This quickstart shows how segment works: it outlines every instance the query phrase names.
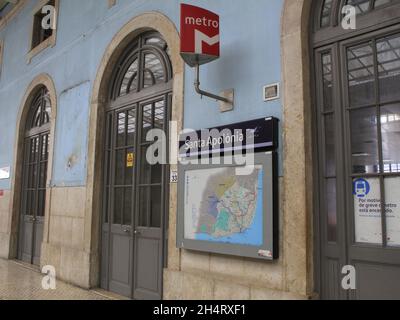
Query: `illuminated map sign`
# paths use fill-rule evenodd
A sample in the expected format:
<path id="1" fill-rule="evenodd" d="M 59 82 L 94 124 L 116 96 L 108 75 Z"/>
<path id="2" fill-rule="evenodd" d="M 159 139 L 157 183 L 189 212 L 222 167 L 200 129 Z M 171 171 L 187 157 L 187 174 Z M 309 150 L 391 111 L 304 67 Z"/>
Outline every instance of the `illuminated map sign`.
<path id="1" fill-rule="evenodd" d="M 229 165 L 186 165 L 180 167 L 179 204 L 178 230 L 177 241 L 178 247 L 192 250 L 249 257 L 270 260 L 278 257 L 277 239 L 278 223 L 277 216 L 276 169 L 276 154 L 272 152 L 255 154 L 255 165 L 247 168 L 248 174 L 238 174 L 237 169 L 241 166 Z M 223 157 L 220 162 L 225 163 Z"/>

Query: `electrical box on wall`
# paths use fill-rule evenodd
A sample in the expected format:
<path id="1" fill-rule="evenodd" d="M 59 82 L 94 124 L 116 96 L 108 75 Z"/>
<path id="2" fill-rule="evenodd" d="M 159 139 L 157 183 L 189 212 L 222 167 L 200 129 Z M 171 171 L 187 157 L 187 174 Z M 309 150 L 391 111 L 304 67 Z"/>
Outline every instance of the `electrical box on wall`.
<path id="1" fill-rule="evenodd" d="M 263 87 L 263 97 L 264 101 L 269 101 L 276 100 L 280 98 L 280 85 L 279 83 L 275 83 Z"/>

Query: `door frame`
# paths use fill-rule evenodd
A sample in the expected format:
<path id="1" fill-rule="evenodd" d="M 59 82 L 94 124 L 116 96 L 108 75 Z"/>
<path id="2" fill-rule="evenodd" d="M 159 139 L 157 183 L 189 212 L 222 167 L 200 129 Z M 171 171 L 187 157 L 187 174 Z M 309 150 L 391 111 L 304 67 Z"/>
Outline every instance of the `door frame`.
<path id="1" fill-rule="evenodd" d="M 20 224 L 20 213 L 22 197 L 22 177 L 24 152 L 25 130 L 31 104 L 39 88 L 44 87 L 48 90 L 51 102 L 50 135 L 49 148 L 46 189 L 45 214 L 44 219 L 44 227 L 42 243 L 49 242 L 50 205 L 51 201 L 51 188 L 50 183 L 52 180 L 55 136 L 57 113 L 57 92 L 53 80 L 49 74 L 43 73 L 36 76 L 30 83 L 26 89 L 20 106 L 16 124 L 16 129 L 14 149 L 14 158 L 11 176 L 11 198 L 10 196 L 11 212 L 10 237 L 8 249 L 8 257 L 11 259 L 18 259 L 18 248 Z"/>
<path id="2" fill-rule="evenodd" d="M 32 223 L 31 248 L 31 254 L 30 261 L 27 263 L 34 265 L 40 265 L 40 257 L 35 256 L 36 246 L 38 245 L 36 237 L 37 233 L 37 227 L 38 221 L 44 230 L 45 216 L 37 216 L 37 211 L 34 217 L 28 221 L 25 220 L 26 216 L 23 212 L 26 205 L 27 193 L 23 191 L 27 189 L 27 188 L 30 171 L 26 169 L 26 164 L 30 156 L 28 148 L 30 149 L 31 147 L 32 140 L 38 139 L 38 153 L 36 162 L 37 168 L 37 181 L 35 187 L 36 197 L 36 210 L 39 206 L 40 172 L 43 143 L 43 137 L 47 136 L 46 142 L 50 140 L 50 133 L 49 129 L 51 125 L 50 122 L 43 131 L 25 136 L 22 176 L 22 184 L 21 188 L 22 192 L 21 196 L 20 213 L 18 244 L 18 252 L 17 259 L 23 261 L 23 251 L 22 247 L 24 243 L 25 231 L 26 223 Z M 46 194 L 43 205 L 43 209 L 45 210 L 46 200 Z M 40 239 L 40 246 L 43 241 L 43 229 L 42 234 L 42 239 Z M 47 155 L 46 166 L 48 166 L 48 153 Z M 38 249 L 41 253 L 41 248 Z"/>
<path id="3" fill-rule="evenodd" d="M 345 47 L 362 43 L 369 39 L 382 35 L 398 34 L 400 30 L 400 15 L 394 18 L 393 10 L 400 14 L 400 6 L 396 5 L 385 7 L 358 18 L 358 29 L 354 31 L 339 30 L 337 22 L 333 22 L 334 26 L 323 29 L 318 29 L 319 14 L 322 7 L 322 1 L 314 1 L 311 11 L 311 22 L 308 29 L 310 36 L 309 40 L 310 56 L 311 102 L 312 139 L 313 147 L 312 157 L 314 165 L 314 177 L 313 190 L 315 195 L 313 200 L 314 208 L 313 212 L 314 234 L 314 285 L 321 298 L 324 294 L 323 280 L 324 275 L 322 264 L 327 257 L 323 253 L 323 236 L 321 215 L 320 211 L 322 190 L 320 184 L 322 177 L 320 165 L 320 146 L 318 141 L 319 129 L 322 123 L 318 119 L 318 111 L 317 104 L 319 99 L 320 85 L 317 77 L 318 67 L 316 62 L 317 56 L 316 52 L 329 48 L 333 49 L 331 54 L 336 56 L 338 64 L 335 68 L 338 78 L 335 84 L 334 95 L 340 94 L 339 104 L 343 106 L 340 113 L 340 121 L 343 131 L 340 135 L 340 139 L 336 141 L 336 152 L 343 161 L 337 162 L 335 166 L 340 166 L 337 175 L 338 180 L 340 170 L 343 184 L 341 195 L 341 205 L 350 216 L 346 218 L 344 212 L 337 211 L 338 217 L 342 216 L 344 228 L 344 234 L 341 238 L 345 243 L 344 255 L 346 264 L 350 263 L 350 251 L 352 246 L 363 247 L 354 243 L 354 209 L 349 198 L 349 174 L 348 170 L 350 161 L 349 157 L 350 143 L 345 138 L 350 137 L 349 132 L 348 111 L 343 109 L 347 104 L 347 87 Z M 350 300 L 355 297 L 355 292 L 346 292 L 343 296 Z M 338 0 L 333 7 L 334 11 L 341 8 L 342 0 Z M 379 248 L 378 250 L 393 251 L 393 248 Z M 333 19 L 338 19 L 337 12 L 333 12 L 332 15 Z M 337 148 L 337 142 L 344 144 Z M 372 246 L 364 245 L 367 250 Z M 335 119 L 339 119 L 337 115 Z"/>
<path id="4" fill-rule="evenodd" d="M 135 153 L 133 179 L 133 193 L 131 231 L 132 246 L 131 253 L 132 255 L 130 268 L 131 270 L 131 297 L 134 298 L 136 278 L 136 246 L 135 231 L 139 226 L 138 221 L 139 215 L 139 203 L 137 200 L 139 197 L 139 189 L 138 170 L 141 166 L 140 150 L 142 141 L 142 130 L 141 126 L 143 118 L 143 112 L 141 107 L 147 103 L 164 100 L 165 104 L 165 111 L 164 126 L 168 139 L 169 125 L 171 117 L 172 97 L 172 80 L 166 85 L 160 85 L 161 91 L 156 88 L 149 88 L 144 92 L 150 94 L 141 95 L 137 98 L 130 101 L 130 103 L 120 104 L 113 104 L 112 102 L 106 112 L 104 127 L 106 128 L 106 135 L 105 140 L 108 139 L 109 130 L 111 130 L 110 138 L 115 144 L 116 134 L 115 135 L 117 122 L 115 116 L 120 112 L 135 109 L 136 117 L 135 121 L 136 133 L 134 144 Z M 163 269 L 167 266 L 168 222 L 169 194 L 168 174 L 170 165 L 163 165 L 163 172 L 162 176 L 161 187 L 164 191 L 161 195 L 161 201 L 162 205 L 161 212 L 161 225 L 159 229 L 161 230 L 161 254 L 159 258 L 159 262 L 161 267 L 158 279 L 162 299 L 163 293 Z M 104 252 L 104 245 L 107 249 L 107 261 L 104 281 L 104 285 L 109 291 L 111 262 L 110 255 L 112 251 L 111 244 L 110 235 L 112 228 L 112 215 L 114 204 L 114 197 L 110 196 L 107 209 L 103 206 L 106 201 L 104 197 L 101 221 L 102 221 L 102 228 L 101 232 L 104 233 L 103 224 L 105 224 L 105 216 L 110 209 L 110 215 L 108 218 L 108 239 L 107 243 L 101 242 L 101 257 Z M 106 187 L 104 183 L 108 169 L 112 171 L 110 178 L 112 182 L 115 177 L 115 149 L 111 148 L 110 162 L 106 161 L 105 151 L 103 157 L 103 161 L 108 166 L 104 168 L 103 177 L 103 195 Z M 113 113 L 111 127 L 107 121 L 107 114 Z M 169 160 L 169 147 L 166 156 Z M 104 271 L 100 270 L 101 274 Z M 169 89 L 164 88 L 169 87 Z"/>
<path id="5" fill-rule="evenodd" d="M 314 146 L 313 151 L 314 175 L 314 195 L 319 195 L 314 197 L 314 213 L 315 253 L 315 282 L 321 297 L 326 294 L 324 284 L 328 282 L 327 274 L 322 272 L 325 264 L 328 258 L 335 259 L 341 264 L 345 265 L 345 263 L 348 259 L 346 245 L 347 227 L 345 213 L 345 190 L 337 187 L 345 184 L 345 179 L 341 173 L 344 169 L 344 153 L 341 147 L 344 141 L 343 130 L 342 113 L 340 107 L 341 103 L 342 89 L 338 84 L 340 84 L 341 74 L 340 66 L 334 64 L 339 58 L 339 47 L 338 42 L 312 50 L 312 65 L 314 84 L 312 88 L 314 100 L 312 113 L 313 121 L 312 129 Z M 326 216 L 327 212 L 324 187 L 326 178 L 324 174 L 326 161 L 325 144 L 323 140 L 325 135 L 324 111 L 317 107 L 318 103 L 322 105 L 323 98 L 322 94 L 322 71 L 321 56 L 330 51 L 332 62 L 332 82 L 333 86 L 332 95 L 332 107 L 333 117 L 335 125 L 334 129 L 336 181 L 336 217 L 337 221 L 336 234 L 336 242 L 329 243 L 327 233 L 328 220 Z M 339 286 L 338 296 L 343 298 L 347 297 L 347 293 L 342 291 Z M 325 212 L 325 216 L 321 213 Z"/>
<path id="6" fill-rule="evenodd" d="M 168 224 L 169 192 L 169 187 L 168 183 L 169 171 L 170 166 L 168 165 L 163 165 L 161 181 L 161 189 L 165 191 L 161 195 L 161 227 L 160 225 L 161 238 L 160 243 L 162 247 L 159 259 L 159 265 L 161 266 L 158 277 L 158 282 L 161 292 L 161 300 L 163 297 L 163 269 L 167 267 L 166 261 L 167 263 L 168 253 L 167 249 L 168 243 Z M 146 105 L 146 103 L 164 100 L 165 105 L 164 108 L 165 111 L 164 126 L 168 140 L 169 142 L 169 124 L 171 117 L 171 113 L 172 103 L 171 105 L 172 85 L 169 91 L 161 91 L 161 93 L 157 94 L 150 99 L 144 100 L 137 103 L 138 116 L 137 119 L 141 125 L 143 122 L 143 115 L 142 106 Z M 137 282 L 137 272 L 136 274 L 138 260 L 136 259 L 137 248 L 136 246 L 137 242 L 134 234 L 133 257 L 133 263 L 132 268 L 133 273 L 132 296 L 134 296 L 136 290 L 135 285 Z M 134 206 L 133 223 L 135 229 L 141 228 L 139 225 L 139 209 L 140 211 L 139 201 L 135 201 Z M 137 170 L 135 173 L 135 199 L 137 200 L 140 196 L 139 190 L 140 180 Z M 137 132 L 137 149 L 142 148 L 142 128 L 140 128 Z M 137 157 L 136 162 L 137 168 L 141 168 L 142 157 Z M 167 159 L 169 159 L 169 144 L 167 147 Z M 140 151 L 136 153 L 140 154 Z"/>
<path id="7" fill-rule="evenodd" d="M 384 236 L 387 228 L 386 215 L 381 208 L 382 236 L 382 247 L 377 244 L 357 243 L 355 240 L 355 224 L 354 201 L 349 189 L 353 181 L 357 177 L 352 177 L 351 166 L 351 140 L 344 140 L 345 168 L 344 174 L 346 183 L 345 184 L 346 194 L 345 201 L 348 217 L 346 233 L 347 235 L 347 264 L 354 265 L 353 261 L 366 261 L 378 264 L 400 266 L 400 248 L 387 246 L 387 240 Z M 345 136 L 351 137 L 351 129 L 350 110 L 364 110 L 372 107 L 356 107 L 352 109 L 348 109 L 349 105 L 348 96 L 348 79 L 346 76 L 347 67 L 346 52 L 347 48 L 367 43 L 369 40 L 374 47 L 373 50 L 374 59 L 376 61 L 376 49 L 375 44 L 378 39 L 395 35 L 400 35 L 400 20 L 397 24 L 387 27 L 383 27 L 362 35 L 348 39 L 339 42 L 342 74 L 341 82 L 344 92 L 342 99 L 342 122 L 344 125 Z M 385 185 L 384 180 L 392 175 L 380 172 L 369 177 L 379 179 L 381 203 L 385 203 Z M 376 100 L 370 103 L 376 110 L 380 110 L 379 93 L 378 87 L 379 83 L 374 79 L 376 94 Z M 380 154 L 382 151 L 382 146 L 378 143 L 382 141 L 381 121 L 379 121 L 377 127 L 378 147 Z M 357 295 L 357 291 L 353 290 L 349 292 L 349 299 L 356 299 Z M 374 61 L 374 66 L 376 66 L 374 76 L 378 77 L 378 62 Z M 357 174 L 361 177 L 365 177 L 369 174 Z M 383 155 L 378 154 L 378 158 L 383 160 Z M 392 177 L 400 177 L 398 173 Z M 379 161 L 381 167 L 384 164 Z M 385 106 L 389 103 L 383 103 Z"/>
<path id="8" fill-rule="evenodd" d="M 99 286 L 101 279 L 100 269 L 101 265 L 101 239 L 102 187 L 102 183 L 104 168 L 103 158 L 104 150 L 103 146 L 105 131 L 103 126 L 109 88 L 112 78 L 115 63 L 123 53 L 128 44 L 143 32 L 152 30 L 160 33 L 169 46 L 173 73 L 173 91 L 172 98 L 171 119 L 174 123 L 174 128 L 171 128 L 172 132 L 181 130 L 183 125 L 184 85 L 184 75 L 185 65 L 180 56 L 179 39 L 179 34 L 173 21 L 159 12 L 148 12 L 135 17 L 123 26 L 115 35 L 113 39 L 105 50 L 102 60 L 99 65 L 96 78 L 93 85 L 90 110 L 88 156 L 86 209 L 88 213 L 85 218 L 85 225 L 89 226 L 85 238 L 90 254 L 90 264 L 96 266 L 90 276 L 89 282 L 92 287 Z M 168 230 L 167 235 L 168 243 L 165 247 L 168 252 L 167 263 L 168 267 L 164 271 L 178 269 L 180 264 L 180 258 L 179 249 L 175 248 L 176 234 L 176 224 L 175 226 L 177 208 L 176 206 L 177 188 L 176 184 L 169 184 L 169 193 Z M 175 143 L 171 143 L 172 155 L 173 161 L 177 160 L 177 146 L 175 151 Z M 172 164 L 169 169 L 177 171 L 177 164 Z"/>

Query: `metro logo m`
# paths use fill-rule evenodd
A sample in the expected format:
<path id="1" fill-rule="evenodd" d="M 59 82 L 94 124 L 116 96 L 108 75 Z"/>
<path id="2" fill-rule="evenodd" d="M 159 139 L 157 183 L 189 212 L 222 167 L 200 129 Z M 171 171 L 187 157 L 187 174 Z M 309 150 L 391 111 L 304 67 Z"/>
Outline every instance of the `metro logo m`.
<path id="1" fill-rule="evenodd" d="M 218 44 L 220 41 L 220 37 L 221 36 L 217 35 L 213 37 L 210 37 L 200 31 L 196 29 L 195 32 L 195 53 L 199 54 L 203 54 L 203 43 L 205 43 L 211 46 Z"/>
<path id="2" fill-rule="evenodd" d="M 220 54 L 220 19 L 218 15 L 208 10 L 194 6 L 185 4 L 181 4 L 181 56 L 189 66 L 193 67 L 207 63 L 208 63 L 219 58 Z"/>

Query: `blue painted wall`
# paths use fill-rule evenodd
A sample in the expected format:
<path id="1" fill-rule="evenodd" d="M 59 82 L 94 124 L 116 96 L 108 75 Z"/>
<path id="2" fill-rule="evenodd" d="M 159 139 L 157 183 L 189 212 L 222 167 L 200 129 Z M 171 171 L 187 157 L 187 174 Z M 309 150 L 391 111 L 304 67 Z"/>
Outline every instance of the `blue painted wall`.
<path id="1" fill-rule="evenodd" d="M 179 28 L 179 5 L 182 1 L 172 0 L 117 0 L 117 5 L 109 9 L 107 0 L 60 0 L 60 6 L 56 46 L 47 49 L 38 55 L 28 65 L 26 56 L 29 50 L 31 33 L 32 12 L 38 0 L 31 0 L 18 16 L 0 32 L 0 39 L 5 41 L 2 71 L 0 77 L 0 167 L 13 166 L 15 135 L 18 110 L 28 85 L 39 73 L 48 73 L 54 81 L 58 97 L 58 111 L 56 127 L 55 153 L 52 186 L 84 186 L 86 182 L 86 171 L 89 107 L 92 87 L 103 53 L 115 34 L 132 18 L 147 11 L 158 11 L 168 16 Z M 264 85 L 281 81 L 280 46 L 280 22 L 283 0 L 249 0 L 245 1 L 233 0 L 189 0 L 184 2 L 205 7 L 220 14 L 221 18 L 221 44 L 222 58 L 201 68 L 202 87 L 217 93 L 224 89 L 235 88 L 235 111 L 223 114 L 219 113 L 218 104 L 205 98 L 201 100 L 194 92 L 193 86 L 194 76 L 193 70 L 187 67 L 185 75 L 185 111 L 184 120 L 186 128 L 198 129 L 269 116 L 274 116 L 282 120 L 282 109 L 280 100 L 267 103 L 262 100 L 262 89 Z M 10 180 L 0 180 L 0 189 L 10 189 Z"/>

